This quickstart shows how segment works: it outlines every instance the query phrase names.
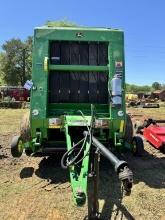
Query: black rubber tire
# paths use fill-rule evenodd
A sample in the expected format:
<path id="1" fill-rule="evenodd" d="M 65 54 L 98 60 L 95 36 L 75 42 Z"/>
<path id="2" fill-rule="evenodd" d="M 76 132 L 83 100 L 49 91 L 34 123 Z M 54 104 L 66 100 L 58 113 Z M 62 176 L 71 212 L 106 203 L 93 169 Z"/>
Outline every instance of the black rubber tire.
<path id="1" fill-rule="evenodd" d="M 132 140 L 133 150 L 133 151 L 134 156 L 143 156 L 144 152 L 144 144 L 142 138 L 139 136 L 134 136 Z"/>
<path id="2" fill-rule="evenodd" d="M 133 136 L 133 126 L 131 118 L 128 114 L 126 114 L 126 118 L 125 133 L 125 138 L 124 138 L 127 143 L 131 144 Z"/>
<path id="3" fill-rule="evenodd" d="M 22 141 L 20 137 L 21 136 L 14 136 L 11 143 L 11 153 L 13 157 L 18 157 L 16 158 L 21 157 L 22 153 L 23 153 L 23 149 L 19 149 L 20 140 L 21 141 Z"/>
<path id="4" fill-rule="evenodd" d="M 26 156 L 29 156 L 34 152 L 30 149 L 25 149 L 25 152 Z"/>
<path id="5" fill-rule="evenodd" d="M 31 140 L 30 129 L 30 112 L 27 112 L 23 117 L 20 124 L 20 133 L 21 139 L 24 141 L 22 142 L 27 142 Z"/>
<path id="6" fill-rule="evenodd" d="M 161 149 L 161 151 L 164 155 L 165 153 L 165 145 L 163 145 Z"/>
<path id="7" fill-rule="evenodd" d="M 141 124 L 140 121 L 136 121 L 134 124 L 134 133 L 135 135 L 140 133 Z"/>

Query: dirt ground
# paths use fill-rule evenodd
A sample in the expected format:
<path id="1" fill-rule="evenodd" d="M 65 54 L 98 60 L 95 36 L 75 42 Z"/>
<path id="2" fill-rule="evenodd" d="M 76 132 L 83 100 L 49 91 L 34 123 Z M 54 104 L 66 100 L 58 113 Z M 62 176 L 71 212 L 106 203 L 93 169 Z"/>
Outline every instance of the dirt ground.
<path id="1" fill-rule="evenodd" d="M 51 220 L 70 220 L 83 219 L 87 214 L 87 206 L 78 208 L 73 204 L 68 172 L 60 168 L 60 161 L 56 158 L 44 158 L 28 157 L 24 155 L 18 159 L 12 158 L 10 154 L 10 146 L 11 138 L 19 132 L 19 122 L 21 117 L 27 110 L 0 109 L 0 219 L 13 220 L 38 220 L 42 219 Z M 131 153 L 126 153 L 124 156 L 133 172 L 134 176 L 134 185 L 132 190 L 132 194 L 127 198 L 122 195 L 120 184 L 109 162 L 104 160 L 101 164 L 99 191 L 99 204 L 102 219 L 123 219 L 152 220 L 165 219 L 165 155 L 154 149 L 149 143 L 145 142 L 145 152 L 144 156 L 139 158 L 133 157 Z M 141 118 L 145 115 L 157 119 L 165 119 L 165 108 L 155 109 L 138 109 L 128 108 L 129 112 Z"/>

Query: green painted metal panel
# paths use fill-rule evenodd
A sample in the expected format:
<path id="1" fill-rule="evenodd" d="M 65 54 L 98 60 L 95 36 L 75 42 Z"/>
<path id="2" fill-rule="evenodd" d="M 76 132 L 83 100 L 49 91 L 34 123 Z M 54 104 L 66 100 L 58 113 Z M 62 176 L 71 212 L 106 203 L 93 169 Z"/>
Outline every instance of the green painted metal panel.
<path id="1" fill-rule="evenodd" d="M 55 104 L 55 103 L 53 104 L 49 104 L 48 106 L 49 112 L 49 116 L 57 115 L 61 115 L 65 113 L 66 114 L 73 115 L 77 114 L 78 109 L 79 110 L 82 110 L 85 115 L 91 115 L 91 105 L 87 103 L 79 103 L 78 105 L 74 103 L 65 103 L 59 104 L 61 103 Z M 100 105 L 96 104 L 95 107 L 95 111 L 96 115 L 105 115 L 107 118 L 107 114 L 109 117 L 109 106 L 108 104 L 104 104 Z"/>
<path id="2" fill-rule="evenodd" d="M 80 65 L 49 65 L 49 70 L 60 70 L 75 71 L 83 71 L 81 72 L 85 71 L 83 72 L 90 71 L 105 72 L 109 71 L 108 70 L 108 66 L 96 66 Z"/>
<path id="3" fill-rule="evenodd" d="M 118 30 L 102 28 L 85 28 L 81 27 L 71 28 L 45 27 L 35 29 L 34 39 L 33 54 L 33 62 L 32 79 L 34 84 L 34 88 L 31 93 L 31 108 L 32 132 L 34 137 L 35 131 L 39 125 L 34 122 L 37 120 L 46 120 L 50 116 L 59 116 L 65 114 L 66 112 L 72 115 L 76 114 L 76 110 L 82 109 L 85 114 L 90 115 L 90 104 L 80 103 L 78 105 L 74 103 L 65 103 L 61 104 L 59 103 L 55 103 L 49 104 L 48 100 L 49 92 L 48 82 L 49 76 L 49 71 L 56 70 L 60 71 L 64 70 L 67 72 L 71 71 L 76 72 L 80 71 L 85 73 L 89 71 L 96 71 L 100 74 L 107 72 L 109 79 L 109 84 L 116 73 L 116 62 L 122 62 L 122 87 L 123 85 L 122 97 L 125 97 L 124 90 L 125 86 L 124 45 L 124 36 L 122 31 Z M 53 41 L 74 41 L 81 42 L 79 41 L 92 42 L 108 42 L 108 65 L 103 66 L 91 65 L 92 66 L 84 65 L 55 65 L 48 63 L 47 65 L 47 69 L 44 69 L 44 63 L 45 57 L 49 57 L 50 49 L 49 45 Z M 118 129 L 120 123 L 116 123 L 116 120 L 125 120 L 125 100 L 126 99 L 122 98 L 122 105 L 120 108 L 116 108 L 112 107 L 111 102 L 106 105 L 99 105 L 95 104 L 96 109 L 96 113 L 101 115 L 105 117 L 110 117 L 112 122 L 110 126 L 110 135 L 113 136 L 114 129 L 112 128 Z M 46 128 L 49 124 L 43 124 L 42 128 L 44 135 L 42 136 L 47 137 L 47 132 Z M 37 110 L 39 114 L 34 114 L 35 110 Z M 123 112 L 123 115 L 118 116 L 121 111 Z"/>
<path id="4" fill-rule="evenodd" d="M 47 88 L 48 82 L 47 84 L 48 78 L 48 73 L 45 73 L 43 66 L 44 58 L 48 56 L 48 50 L 49 44 L 48 46 L 48 41 L 45 41 L 45 39 L 37 39 L 37 41 L 34 35 L 33 57 L 32 76 L 32 80 L 34 85 L 31 92 L 31 102 L 30 106 L 31 112 L 31 116 L 32 120 L 35 119 L 41 118 L 43 119 L 47 117 L 47 100 L 48 86 Z M 38 115 L 33 114 L 33 111 L 37 109 L 38 111 Z M 35 86 L 35 89 L 33 89 L 34 88 Z"/>
<path id="5" fill-rule="evenodd" d="M 113 42 L 122 40 L 123 31 L 111 29 L 99 28 L 64 28 L 54 27 L 56 28 L 50 27 L 42 27 L 40 28 L 36 28 L 35 30 L 36 38 L 43 38 L 46 40 L 57 40 L 76 41 L 96 41 L 105 42 L 105 41 L 109 42 L 109 41 Z M 79 37 L 78 33 L 81 33 L 81 37 Z"/>
<path id="6" fill-rule="evenodd" d="M 70 175 L 70 179 L 72 187 L 73 194 L 73 198 L 76 204 L 81 206 L 82 204 L 83 206 L 86 201 L 87 197 L 87 179 L 88 175 L 89 157 L 90 145 L 87 141 L 85 146 L 83 156 L 84 154 L 84 158 L 82 162 L 80 171 L 78 171 L 78 166 L 75 166 L 73 165 L 69 167 Z M 67 148 L 68 151 L 71 150 L 72 146 L 72 142 L 71 137 L 69 134 L 69 129 L 68 124 L 71 123 L 67 121 L 69 120 L 70 122 L 71 118 L 65 118 L 66 122 L 65 129 L 66 136 Z M 80 193 L 83 194 L 83 197 L 78 196 L 78 192 L 82 192 Z"/>
<path id="7" fill-rule="evenodd" d="M 66 121 L 68 126 L 90 126 L 91 120 L 91 116 L 84 116 L 84 117 L 76 115 L 76 116 L 74 115 L 72 116 L 65 116 Z"/>

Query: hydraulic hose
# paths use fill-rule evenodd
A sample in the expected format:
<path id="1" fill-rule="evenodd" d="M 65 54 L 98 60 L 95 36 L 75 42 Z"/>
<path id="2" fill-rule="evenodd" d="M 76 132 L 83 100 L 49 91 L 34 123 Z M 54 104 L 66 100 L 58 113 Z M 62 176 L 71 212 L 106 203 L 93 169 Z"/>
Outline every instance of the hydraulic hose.
<path id="1" fill-rule="evenodd" d="M 93 110 L 91 107 L 91 118 L 92 116 L 91 120 L 90 129 L 87 122 L 86 123 L 86 119 L 82 111 L 80 110 L 77 111 L 82 115 L 82 116 L 86 124 L 87 129 L 88 131 L 86 135 L 85 134 L 85 138 L 81 139 L 80 141 L 72 146 L 70 150 L 65 153 L 64 154 L 62 157 L 61 162 L 61 166 L 63 169 L 67 169 L 69 166 L 73 165 L 77 165 L 86 157 L 89 152 L 88 150 L 85 155 L 79 160 L 76 163 L 76 161 L 80 155 L 83 150 L 85 146 L 87 141 L 88 141 L 87 139 L 89 136 L 89 144 L 91 147 L 92 141 L 92 137 L 93 121 Z M 83 142 L 82 146 L 77 154 L 72 160 L 68 161 L 69 157 L 79 144 L 81 144 Z M 66 159 L 66 165 L 64 162 Z"/>
<path id="2" fill-rule="evenodd" d="M 63 169 L 67 169 L 69 166 L 73 165 L 73 164 L 79 156 L 81 153 L 85 145 L 88 134 L 87 136 L 86 134 L 85 138 L 81 139 L 79 142 L 74 145 L 73 146 L 70 150 L 65 153 L 64 154 L 62 157 L 61 162 L 61 166 Z M 68 157 L 75 149 L 78 145 L 82 143 L 83 142 L 82 146 L 79 151 L 77 155 L 70 161 L 68 163 L 67 162 L 65 166 L 64 162 L 67 157 L 68 159 Z"/>

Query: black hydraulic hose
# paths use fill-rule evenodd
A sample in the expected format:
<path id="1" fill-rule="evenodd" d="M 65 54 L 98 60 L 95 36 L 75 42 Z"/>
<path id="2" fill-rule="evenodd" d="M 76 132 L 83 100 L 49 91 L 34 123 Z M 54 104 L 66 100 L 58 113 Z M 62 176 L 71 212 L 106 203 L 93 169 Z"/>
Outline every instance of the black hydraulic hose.
<path id="1" fill-rule="evenodd" d="M 80 110 L 78 110 L 82 116 L 86 124 L 87 129 L 88 131 L 84 138 L 74 145 L 73 146 L 73 147 L 62 156 L 61 162 L 61 166 L 63 169 L 67 169 L 70 166 L 74 164 L 75 165 L 79 164 L 88 154 L 89 152 L 88 150 L 86 153 L 79 161 L 75 162 L 76 160 L 80 155 L 87 141 L 87 137 L 89 136 L 89 145 L 93 144 L 92 143 L 92 136 L 93 120 L 93 111 L 92 114 L 91 124 L 90 129 L 87 122 L 86 123 L 86 119 L 82 111 Z M 75 149 L 81 142 L 83 142 L 82 146 L 79 151 L 77 155 L 70 161 L 65 165 L 64 163 L 66 156 L 68 159 L 68 157 Z"/>
<path id="2" fill-rule="evenodd" d="M 92 141 L 92 136 L 93 122 L 93 111 L 91 108 L 91 116 L 92 116 L 91 120 L 90 129 L 87 123 L 86 124 L 86 126 L 88 130 L 88 132 L 85 137 L 89 136 L 90 137 L 89 140 L 89 144 L 91 147 Z M 87 151 L 85 155 L 78 161 L 75 163 L 73 164 L 77 165 L 78 164 L 88 155 L 89 151 Z M 82 116 L 83 117 L 85 122 L 86 122 L 85 116 L 84 115 L 82 111 L 80 110 L 77 111 L 80 112 Z"/>
<path id="3" fill-rule="evenodd" d="M 73 164 L 76 165 L 78 164 L 88 155 L 89 151 L 87 151 L 85 155 L 78 161 Z M 89 145 L 91 145 L 91 142 L 89 142 Z"/>
<path id="4" fill-rule="evenodd" d="M 88 130 L 88 134 L 90 137 L 90 144 L 92 141 L 92 131 L 91 133 L 92 129 L 92 125 L 93 121 L 92 123 L 93 119 L 92 117 L 91 121 L 91 125 L 89 129 L 88 123 L 87 123 L 84 115 L 82 111 L 80 110 L 77 111 L 80 112 L 86 124 L 86 126 Z"/>
<path id="5" fill-rule="evenodd" d="M 70 161 L 69 162 L 67 165 L 68 166 L 70 166 L 74 164 L 74 165 L 79 163 L 77 162 L 75 163 L 76 160 L 79 156 L 84 148 L 84 147 L 86 143 L 87 135 L 86 135 L 83 142 L 82 146 L 79 151 L 77 155 Z"/>
<path id="6" fill-rule="evenodd" d="M 70 164 L 71 166 L 73 162 L 77 159 L 81 152 L 84 146 L 85 140 L 87 137 L 86 135 L 86 137 L 82 139 L 77 143 L 68 151 L 65 153 L 64 154 L 62 157 L 61 162 L 61 166 L 63 169 L 67 169 Z M 64 161 L 67 155 L 68 157 L 70 153 L 71 154 L 74 150 L 81 142 L 83 142 L 82 146 L 79 152 L 76 156 L 69 164 L 65 165 L 64 166 Z"/>

